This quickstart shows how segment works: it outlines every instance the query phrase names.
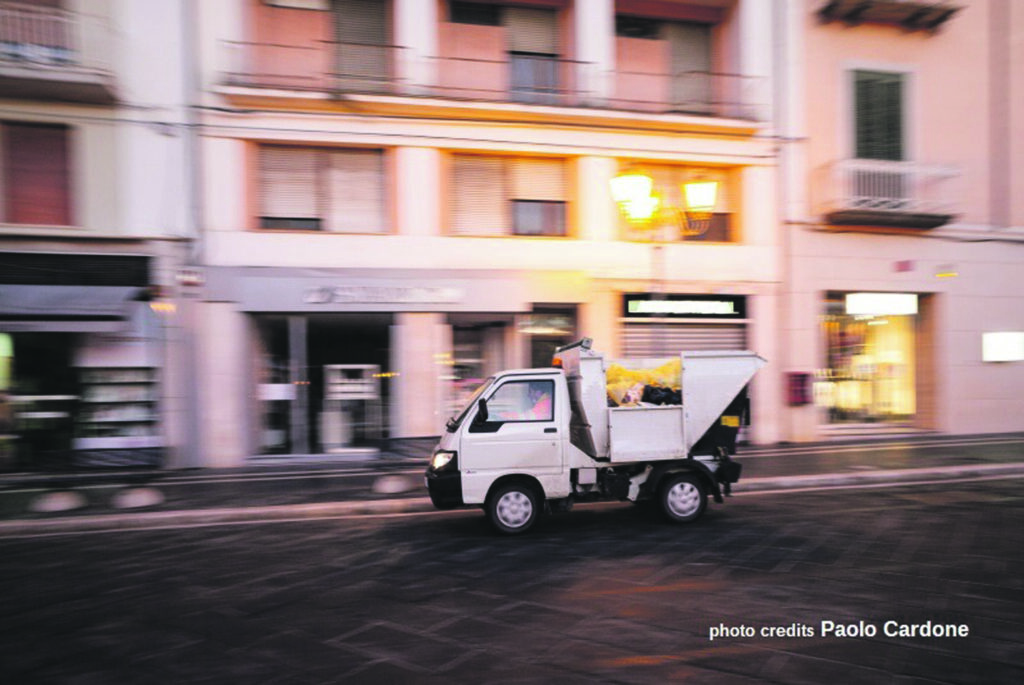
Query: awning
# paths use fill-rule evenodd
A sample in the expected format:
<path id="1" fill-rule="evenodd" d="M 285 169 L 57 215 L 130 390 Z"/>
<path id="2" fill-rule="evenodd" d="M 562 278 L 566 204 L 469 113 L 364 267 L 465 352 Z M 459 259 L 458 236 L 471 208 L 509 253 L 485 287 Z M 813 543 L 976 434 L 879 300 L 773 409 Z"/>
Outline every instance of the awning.
<path id="1" fill-rule="evenodd" d="M 69 332 L 112 332 L 122 330 L 130 313 L 130 305 L 141 296 L 142 289 L 137 287 L 115 286 L 64 286 L 0 285 L 0 331 Z"/>

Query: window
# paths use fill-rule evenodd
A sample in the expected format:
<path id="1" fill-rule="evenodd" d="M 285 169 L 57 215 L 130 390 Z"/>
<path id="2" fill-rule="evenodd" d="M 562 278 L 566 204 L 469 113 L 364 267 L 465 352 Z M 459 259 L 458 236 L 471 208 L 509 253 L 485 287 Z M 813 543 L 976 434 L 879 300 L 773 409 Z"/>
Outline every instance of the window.
<path id="1" fill-rule="evenodd" d="M 386 229 L 384 202 L 384 174 L 383 151 L 366 149 L 340 149 L 273 146 L 260 146 L 259 153 L 260 228 L 269 229 L 300 230 L 322 230 L 332 232 L 365 233 L 383 233 Z"/>
<path id="2" fill-rule="evenodd" d="M 554 417 L 554 383 L 550 380 L 532 380 L 508 382 L 499 387 L 487 402 L 489 421 L 511 422 L 552 421 Z"/>
<path id="3" fill-rule="evenodd" d="M 514 101 L 537 104 L 556 104 L 559 92 L 559 46 L 557 16 L 553 10 L 511 7 L 506 9 L 504 20 L 508 31 L 508 41 L 511 97 Z"/>
<path id="4" fill-rule="evenodd" d="M 859 159 L 891 160 L 896 161 L 904 159 L 903 128 L 903 74 L 869 71 L 854 71 L 855 128 L 855 156 Z"/>
<path id="5" fill-rule="evenodd" d="M 621 37 L 648 39 L 658 39 L 660 36 L 661 22 L 657 20 L 640 17 L 621 15 L 616 15 L 615 20 L 616 36 Z"/>
<path id="6" fill-rule="evenodd" d="M 450 7 L 450 20 L 454 23 L 490 26 L 501 26 L 501 9 L 499 5 L 469 2 L 452 1 Z"/>
<path id="7" fill-rule="evenodd" d="M 854 154 L 857 159 L 878 161 L 854 172 L 853 182 L 854 206 L 882 210 L 902 210 L 906 204 L 911 180 L 896 162 L 905 159 L 903 102 L 904 76 L 898 73 L 867 71 L 854 71 Z"/>
<path id="8" fill-rule="evenodd" d="M 458 235 L 495 235 L 566 236 L 565 160 L 546 158 L 522 158 L 475 155 L 455 155 L 453 159 L 452 192 L 453 215 L 451 233 Z"/>
<path id="9" fill-rule="evenodd" d="M 565 202 L 551 201 L 525 200 L 512 200 L 513 216 L 513 232 L 517 235 L 550 236 L 563 236 L 565 232 Z"/>
<path id="10" fill-rule="evenodd" d="M 67 226 L 71 224 L 69 156 L 69 130 L 67 126 L 14 122 L 0 123 L 0 146 L 3 150 L 0 165 L 0 178 L 3 188 L 2 221 L 6 223 Z"/>

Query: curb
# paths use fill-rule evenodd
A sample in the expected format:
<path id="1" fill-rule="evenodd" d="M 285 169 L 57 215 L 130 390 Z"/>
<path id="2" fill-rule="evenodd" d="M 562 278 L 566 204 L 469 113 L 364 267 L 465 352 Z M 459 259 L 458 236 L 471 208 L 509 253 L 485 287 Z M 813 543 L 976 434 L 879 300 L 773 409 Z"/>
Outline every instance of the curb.
<path id="1" fill-rule="evenodd" d="M 434 511 L 430 498 L 395 499 L 231 508 L 145 512 L 75 516 L 64 518 L 6 521 L 0 522 L 0 538 L 31 534 L 141 530 L 185 526 L 212 525 L 248 522 L 308 520 Z"/>
<path id="2" fill-rule="evenodd" d="M 26 520 L 0 521 L 0 538 L 45 534 L 142 530 L 189 526 L 201 526 L 250 522 L 280 522 L 411 513 L 436 511 L 428 497 L 369 500 L 269 506 L 123 513 Z M 734 487 L 733 495 L 892 484 L 919 484 L 990 478 L 1024 477 L 1024 463 L 1008 463 L 909 469 L 756 478 L 746 479 Z"/>
<path id="3" fill-rule="evenodd" d="M 735 485 L 733 489 L 734 494 L 788 490 L 884 484 L 893 483 L 938 482 L 991 477 L 1006 477 L 1016 475 L 1024 475 L 1024 463 L 1004 463 L 1000 464 L 965 465 L 908 469 L 877 470 L 858 472 L 771 477 L 746 479 Z"/>

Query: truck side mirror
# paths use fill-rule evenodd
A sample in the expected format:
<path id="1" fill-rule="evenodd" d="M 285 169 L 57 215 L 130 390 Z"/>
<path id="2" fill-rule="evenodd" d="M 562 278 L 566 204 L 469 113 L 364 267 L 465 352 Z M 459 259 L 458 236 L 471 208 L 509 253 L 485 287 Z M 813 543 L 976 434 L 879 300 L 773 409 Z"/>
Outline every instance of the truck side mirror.
<path id="1" fill-rule="evenodd" d="M 487 405 L 485 399 L 482 398 L 478 400 L 478 411 L 474 421 L 476 423 L 485 423 L 488 421 L 489 417 Z"/>

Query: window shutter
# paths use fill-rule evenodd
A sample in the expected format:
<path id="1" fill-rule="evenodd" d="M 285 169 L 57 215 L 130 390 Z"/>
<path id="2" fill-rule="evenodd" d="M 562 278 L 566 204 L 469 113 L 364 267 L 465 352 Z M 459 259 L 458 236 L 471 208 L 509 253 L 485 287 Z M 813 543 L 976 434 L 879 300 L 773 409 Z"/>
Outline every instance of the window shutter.
<path id="1" fill-rule="evenodd" d="M 319 150 L 313 149 L 293 148 L 270 146 L 260 147 L 260 196 L 261 216 L 274 218 L 315 219 L 320 217 L 318 209 L 317 166 Z"/>
<path id="2" fill-rule="evenodd" d="M 708 112 L 712 101 L 710 76 L 711 66 L 711 27 L 706 24 L 683 22 L 668 22 L 665 26 L 665 32 L 670 44 L 671 54 L 672 89 L 672 103 L 685 111 Z"/>
<path id="3" fill-rule="evenodd" d="M 3 164 L 5 192 L 4 202 L 5 212 L 4 220 L 9 223 L 49 225 L 71 225 L 68 141 L 68 128 L 63 126 L 9 123 L 3 125 Z"/>
<path id="4" fill-rule="evenodd" d="M 559 54 L 558 30 L 556 13 L 550 10 L 513 7 L 506 7 L 504 14 L 504 21 L 508 31 L 509 51 L 554 55 Z"/>
<path id="5" fill-rule="evenodd" d="M 525 200 L 564 201 L 566 197 L 565 180 L 565 169 L 563 160 L 559 159 L 527 158 L 520 158 L 511 160 L 511 198 Z"/>
<path id="6" fill-rule="evenodd" d="M 855 122 L 855 154 L 858 159 L 900 160 L 904 158 L 902 139 L 902 75 L 893 73 L 858 71 L 854 74 Z"/>
<path id="7" fill-rule="evenodd" d="M 335 33 L 337 41 L 336 52 L 337 87 L 347 90 L 379 92 L 387 89 L 390 57 L 388 45 L 387 16 L 387 3 L 382 0 L 334 0 Z"/>
<path id="8" fill-rule="evenodd" d="M 508 190 L 506 186 L 505 162 L 504 158 L 469 155 L 457 155 L 453 157 L 452 192 L 452 202 L 453 212 L 452 233 L 458 235 L 501 235 L 509 232 Z"/>
<path id="9" fill-rule="evenodd" d="M 328 153 L 330 157 L 328 188 L 329 207 L 327 230 L 341 232 L 378 233 L 384 232 L 386 227 L 384 216 L 384 174 L 383 153 L 379 150 L 337 150 Z"/>

